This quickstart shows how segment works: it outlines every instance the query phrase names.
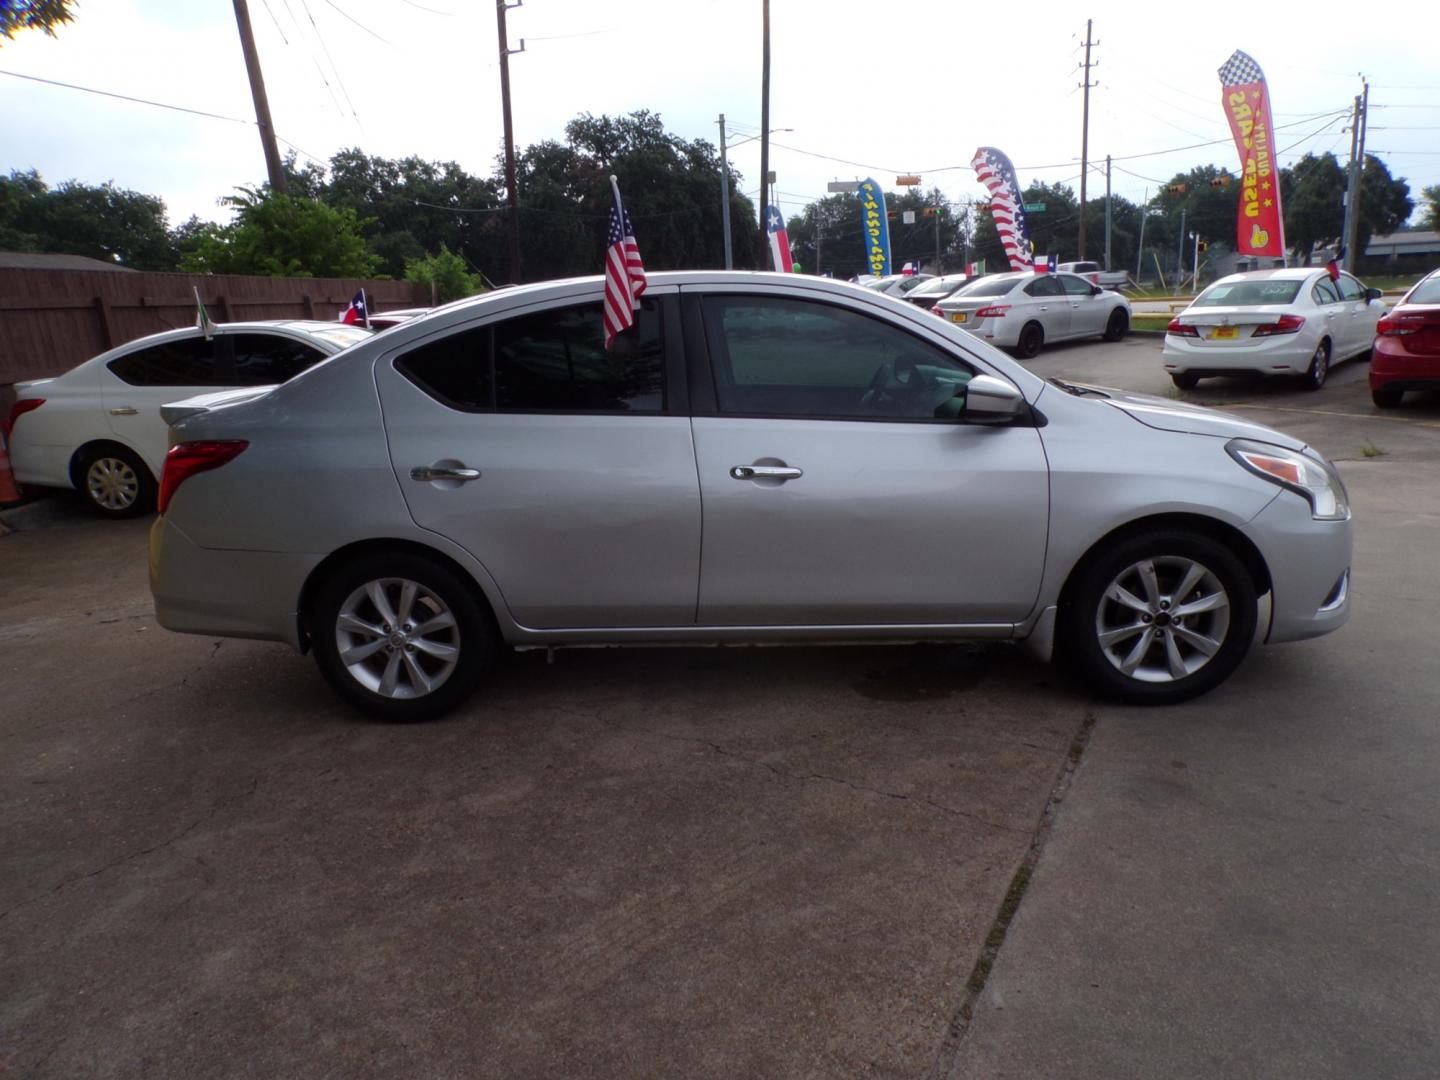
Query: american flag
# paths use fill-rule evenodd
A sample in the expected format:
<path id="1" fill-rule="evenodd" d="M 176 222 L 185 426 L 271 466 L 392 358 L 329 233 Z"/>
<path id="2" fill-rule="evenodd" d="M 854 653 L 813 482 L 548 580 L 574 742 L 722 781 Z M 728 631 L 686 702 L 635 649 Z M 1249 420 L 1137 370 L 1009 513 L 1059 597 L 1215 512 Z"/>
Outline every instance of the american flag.
<path id="1" fill-rule="evenodd" d="M 615 201 L 610 213 L 605 269 L 605 292 L 603 318 L 606 350 L 610 348 L 615 336 L 634 324 L 640 297 L 646 289 L 647 281 L 631 221 L 623 206 L 615 177 L 610 177 Z"/>
<path id="2" fill-rule="evenodd" d="M 1032 269 L 1032 258 L 1029 247 L 1029 235 L 1024 216 L 1023 199 L 1013 165 L 1004 153 L 992 147 L 979 147 L 971 164 L 976 170 L 977 178 L 990 192 L 993 219 L 1013 272 Z"/>

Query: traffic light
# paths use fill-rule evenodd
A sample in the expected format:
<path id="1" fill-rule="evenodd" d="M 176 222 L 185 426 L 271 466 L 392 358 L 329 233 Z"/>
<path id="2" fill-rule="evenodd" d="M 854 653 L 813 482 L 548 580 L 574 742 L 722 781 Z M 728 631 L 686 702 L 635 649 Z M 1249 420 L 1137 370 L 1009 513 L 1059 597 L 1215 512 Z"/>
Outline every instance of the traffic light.
<path id="1" fill-rule="evenodd" d="M 1211 187 L 1219 188 L 1228 186 L 1231 182 L 1231 178 L 1229 174 L 1223 174 L 1219 176 L 1211 179 L 1210 178 L 1209 183 Z"/>
<path id="2" fill-rule="evenodd" d="M 1197 241 L 1197 249 L 1199 253 L 1203 253 L 1207 251 L 1209 246 L 1208 241 L 1202 240 Z"/>
<path id="3" fill-rule="evenodd" d="M 1186 194 L 1189 185 L 1183 183 L 1167 185 L 1167 193 L 1174 195 Z"/>
<path id="4" fill-rule="evenodd" d="M 924 207 L 922 216 L 926 218 L 932 218 L 936 216 L 937 212 L 937 208 L 933 207 Z"/>

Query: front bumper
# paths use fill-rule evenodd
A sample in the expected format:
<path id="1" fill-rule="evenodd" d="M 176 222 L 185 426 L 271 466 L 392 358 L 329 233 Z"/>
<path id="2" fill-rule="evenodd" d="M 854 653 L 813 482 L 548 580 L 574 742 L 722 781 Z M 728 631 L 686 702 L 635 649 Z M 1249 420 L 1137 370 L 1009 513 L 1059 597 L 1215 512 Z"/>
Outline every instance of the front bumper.
<path id="1" fill-rule="evenodd" d="M 321 560 L 321 555 L 201 548 L 165 516 L 155 520 L 149 536 L 149 578 L 158 624 L 179 632 L 286 642 L 299 650 L 298 607 L 303 584 Z"/>
<path id="2" fill-rule="evenodd" d="M 1270 626 L 1265 640 L 1270 644 L 1322 636 L 1341 627 L 1350 617 L 1349 575 L 1352 556 L 1352 521 L 1316 521 L 1311 515 L 1309 504 L 1299 495 L 1286 490 L 1245 526 L 1243 531 L 1253 541 L 1267 564 L 1272 585 Z"/>

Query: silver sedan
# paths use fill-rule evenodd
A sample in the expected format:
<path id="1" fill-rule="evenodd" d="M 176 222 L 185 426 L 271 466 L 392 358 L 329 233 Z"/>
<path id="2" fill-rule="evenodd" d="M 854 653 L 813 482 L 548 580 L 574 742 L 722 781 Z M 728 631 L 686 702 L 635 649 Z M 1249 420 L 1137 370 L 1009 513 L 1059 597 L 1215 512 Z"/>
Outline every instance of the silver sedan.
<path id="1" fill-rule="evenodd" d="M 1106 290 L 1075 274 L 1015 272 L 982 277 L 935 304 L 934 313 L 990 344 L 1014 350 L 1021 359 L 1033 358 L 1046 343 L 1099 335 L 1108 341 L 1120 340 L 1129 330 L 1131 309 L 1128 300 L 1119 293 Z"/>
<path id="2" fill-rule="evenodd" d="M 1242 419 L 1168 401 L 1039 378 L 991 347 L 913 306 L 841 283 L 793 275 L 693 272 L 653 274 L 633 325 L 606 347 L 600 279 L 530 285 L 451 304 L 369 340 L 266 393 L 212 395 L 165 407 L 173 429 L 151 541 L 151 583 L 159 622 L 176 631 L 278 640 L 315 653 L 321 672 L 347 702 L 393 720 L 432 716 L 453 706 L 482 682 L 498 647 L 953 640 L 1023 640 L 1039 657 L 1061 656 L 1101 693 L 1143 703 L 1175 702 L 1217 686 L 1240 663 L 1256 634 L 1263 596 L 1270 643 L 1327 634 L 1347 621 L 1351 532 L 1346 493 L 1333 467 L 1301 441 Z"/>

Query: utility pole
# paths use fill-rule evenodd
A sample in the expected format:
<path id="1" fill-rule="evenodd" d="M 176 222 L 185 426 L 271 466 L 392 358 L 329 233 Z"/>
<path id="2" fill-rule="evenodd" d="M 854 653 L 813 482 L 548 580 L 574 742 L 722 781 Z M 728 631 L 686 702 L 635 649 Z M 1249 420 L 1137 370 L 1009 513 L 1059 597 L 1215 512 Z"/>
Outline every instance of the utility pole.
<path id="1" fill-rule="evenodd" d="M 733 269 L 733 257 L 730 219 L 728 162 L 726 144 L 726 123 L 724 114 L 719 114 L 718 122 L 720 137 L 721 176 L 722 198 L 722 219 L 724 262 L 725 270 Z"/>
<path id="2" fill-rule="evenodd" d="M 1198 233 L 1192 235 L 1194 247 L 1192 279 L 1192 289 L 1197 292 L 1199 291 L 1198 278 L 1198 268 L 1200 245 Z"/>
<path id="3" fill-rule="evenodd" d="M 271 189 L 275 194 L 287 195 L 287 183 L 279 154 L 257 51 L 250 22 L 246 0 L 234 0 L 234 7 L 252 94 Z"/>
<path id="4" fill-rule="evenodd" d="M 1148 188 L 1147 186 L 1140 208 L 1140 221 L 1139 238 L 1137 254 L 1137 266 L 1134 283 L 1139 284 L 1143 263 L 1143 243 L 1146 219 L 1148 218 Z"/>
<path id="5" fill-rule="evenodd" d="M 1082 170 L 1080 180 L 1080 192 L 1078 250 L 1077 258 L 1083 260 L 1086 256 L 1086 194 L 1088 167 L 1088 134 L 1089 92 L 1094 84 L 1090 80 L 1090 70 L 1092 66 L 1091 57 L 1092 45 L 1100 43 L 1091 41 L 1092 20 L 1087 19 L 1083 86 L 1084 96 L 1082 130 Z"/>
<path id="6" fill-rule="evenodd" d="M 769 0 L 762 0 L 762 73 L 760 190 L 761 194 L 759 213 L 759 250 L 763 253 L 768 251 L 769 242 L 766 225 L 766 211 L 769 201 L 769 95 L 770 73 L 770 33 Z"/>
<path id="7" fill-rule="evenodd" d="M 524 39 L 519 50 L 511 50 L 508 46 L 508 36 L 506 26 L 506 12 L 509 8 L 522 6 L 523 0 L 511 4 L 503 0 L 497 0 L 497 20 L 503 125 L 505 144 L 505 179 L 507 191 L 509 275 L 511 285 L 521 282 L 520 257 L 520 239 L 514 144 L 510 92 L 508 55 L 524 51 Z"/>
<path id="8" fill-rule="evenodd" d="M 937 276 L 943 274 L 943 268 L 941 260 L 941 243 L 940 230 L 942 199 L 938 186 L 935 190 L 935 272 Z"/>
<path id="9" fill-rule="evenodd" d="M 1179 245 L 1177 253 L 1177 278 L 1183 277 L 1183 259 L 1186 230 L 1185 224 L 1186 220 L 1186 210 L 1182 208 L 1181 224 L 1179 238 Z"/>
<path id="10" fill-rule="evenodd" d="M 1363 86 L 1363 95 L 1355 97 L 1355 108 L 1352 126 L 1352 147 L 1345 208 L 1345 234 L 1342 242 L 1345 246 L 1344 268 L 1353 274 L 1358 253 L 1355 249 L 1358 242 L 1359 212 L 1364 159 L 1365 132 L 1368 112 L 1368 81 Z"/>
<path id="11" fill-rule="evenodd" d="M 1107 153 L 1106 160 L 1105 233 L 1104 263 L 1106 271 L 1111 271 L 1111 156 Z"/>

